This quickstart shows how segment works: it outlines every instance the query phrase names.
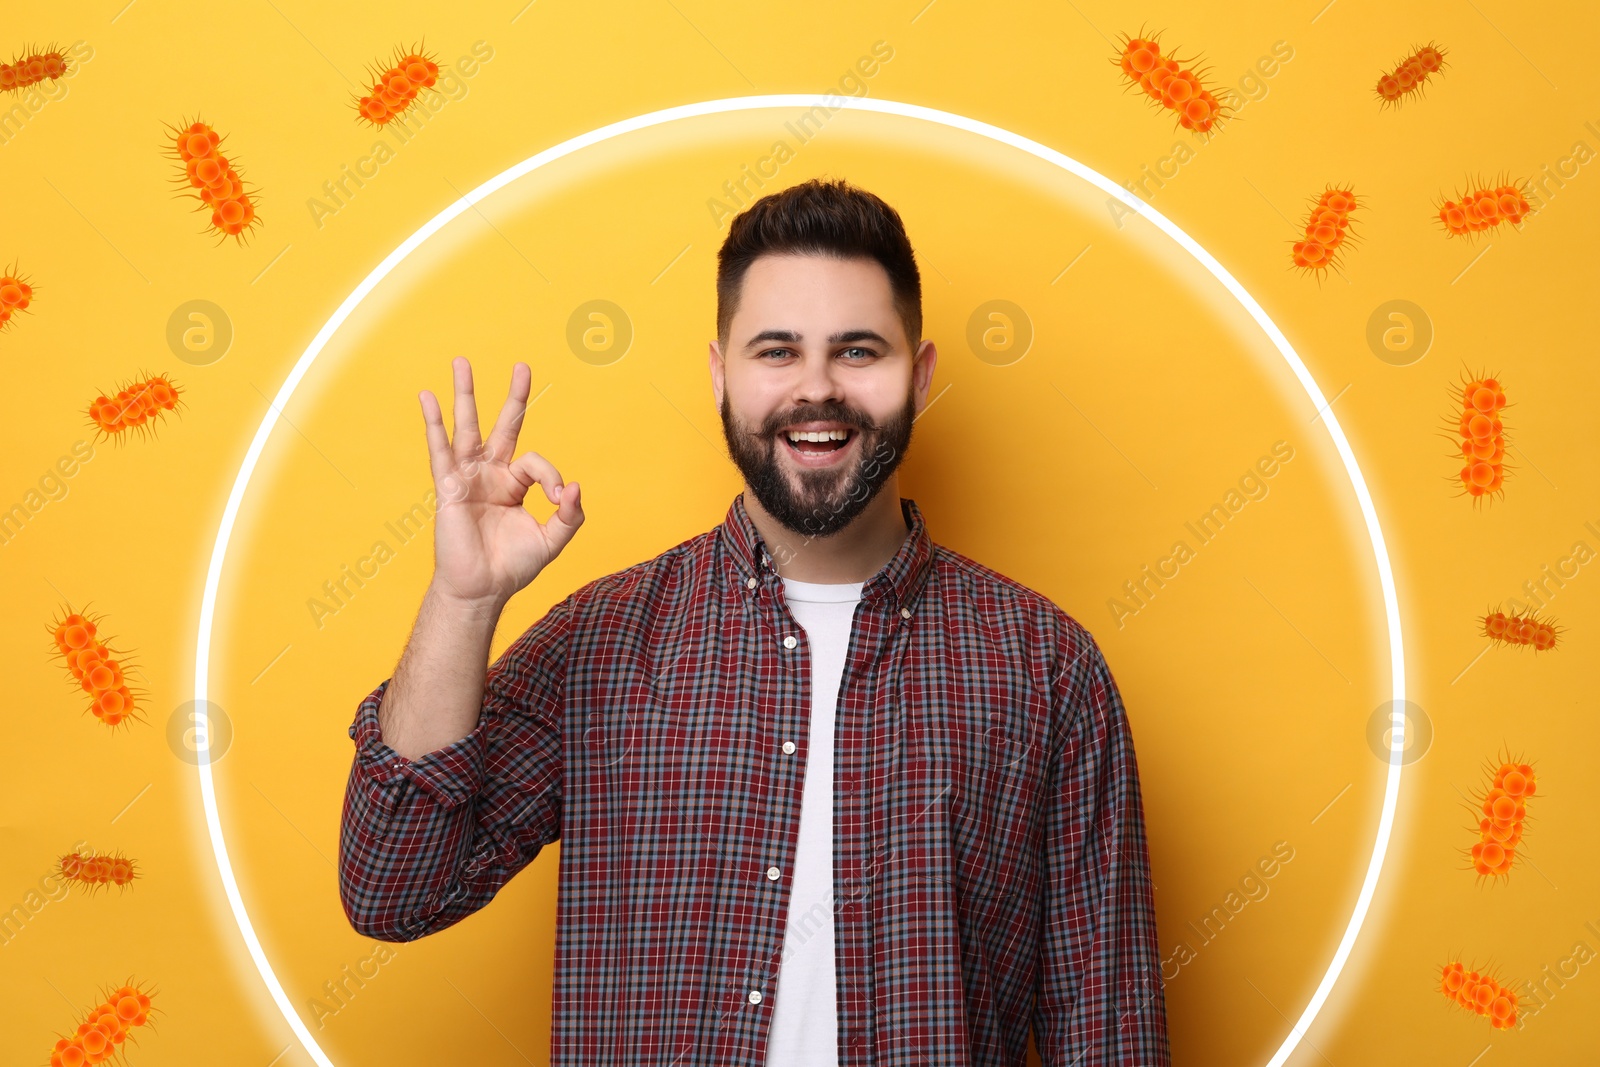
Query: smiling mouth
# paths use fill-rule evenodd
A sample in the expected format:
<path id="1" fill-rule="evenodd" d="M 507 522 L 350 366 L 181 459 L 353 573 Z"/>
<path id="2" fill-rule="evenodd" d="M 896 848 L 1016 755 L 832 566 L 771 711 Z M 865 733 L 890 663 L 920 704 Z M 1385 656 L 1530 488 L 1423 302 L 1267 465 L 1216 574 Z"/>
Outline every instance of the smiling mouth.
<path id="1" fill-rule="evenodd" d="M 781 431 L 776 435 L 782 443 L 792 451 L 801 455 L 812 456 L 820 456 L 840 451 L 849 445 L 859 433 L 853 428 L 849 428 L 845 430 L 846 437 L 839 440 L 830 439 L 819 441 L 814 441 L 805 439 L 791 440 L 787 431 Z"/>

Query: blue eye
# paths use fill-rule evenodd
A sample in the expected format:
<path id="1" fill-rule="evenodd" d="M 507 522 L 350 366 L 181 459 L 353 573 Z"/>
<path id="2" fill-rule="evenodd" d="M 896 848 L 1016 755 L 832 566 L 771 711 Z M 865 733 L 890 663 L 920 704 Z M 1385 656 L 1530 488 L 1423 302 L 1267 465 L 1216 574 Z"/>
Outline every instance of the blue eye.
<path id="1" fill-rule="evenodd" d="M 860 353 L 860 356 L 852 357 L 849 361 L 860 361 L 864 358 L 870 358 L 876 355 L 874 350 L 858 346 L 854 346 L 840 351 L 842 356 L 851 353 Z M 761 352 L 758 357 L 764 359 L 769 356 L 776 355 L 780 356 L 793 354 L 791 349 L 783 348 L 773 348 Z"/>

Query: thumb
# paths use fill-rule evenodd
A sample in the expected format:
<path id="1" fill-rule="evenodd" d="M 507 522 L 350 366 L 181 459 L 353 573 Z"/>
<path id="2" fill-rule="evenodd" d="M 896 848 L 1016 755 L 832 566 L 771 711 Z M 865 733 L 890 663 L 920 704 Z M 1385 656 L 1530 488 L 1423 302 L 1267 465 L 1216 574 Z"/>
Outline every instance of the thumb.
<path id="1" fill-rule="evenodd" d="M 558 509 L 543 525 L 553 556 L 561 551 L 572 538 L 585 519 L 581 504 L 581 490 L 579 484 L 575 481 L 563 485 L 557 499 Z"/>

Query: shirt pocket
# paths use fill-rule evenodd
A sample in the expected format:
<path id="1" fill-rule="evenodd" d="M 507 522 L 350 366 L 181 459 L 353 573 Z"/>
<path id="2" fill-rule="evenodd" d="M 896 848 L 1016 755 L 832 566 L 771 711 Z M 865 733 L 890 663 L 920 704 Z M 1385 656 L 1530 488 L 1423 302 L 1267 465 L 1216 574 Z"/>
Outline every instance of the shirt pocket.
<path id="1" fill-rule="evenodd" d="M 969 902 L 983 909 L 1014 896 L 1031 866 L 1028 859 L 1026 797 L 1032 792 L 1018 785 L 1018 764 L 1007 769 L 994 763 L 954 763 L 942 754 L 913 757 L 905 766 L 906 799 L 894 806 L 909 809 L 907 823 L 891 832 L 891 845 L 900 851 L 903 866 L 919 883 L 944 885 L 958 902 Z"/>
<path id="2" fill-rule="evenodd" d="M 642 672 L 617 680 L 607 707 L 592 709 L 583 741 L 586 756 L 597 768 L 614 773 L 626 766 L 654 782 L 658 788 L 676 787 L 722 757 L 733 743 L 724 728 L 735 717 L 728 707 L 730 698 L 714 680 L 700 675 Z"/>
<path id="3" fill-rule="evenodd" d="M 575 769 L 603 775 L 628 761 L 636 752 L 639 743 L 635 723 L 640 713 L 640 701 L 648 698 L 648 685 L 641 687 L 624 677 L 598 689 L 582 703 L 571 707 L 574 757 L 581 765 Z"/>
<path id="4" fill-rule="evenodd" d="M 882 814 L 873 856 L 874 880 L 888 890 L 913 889 L 925 893 L 931 889 L 947 895 L 952 901 L 969 896 L 994 897 L 999 883 L 995 875 L 983 873 L 989 858 L 981 852 L 981 829 L 972 825 L 959 794 L 966 786 L 962 773 L 937 754 L 914 755 L 893 773 L 884 794 Z"/>

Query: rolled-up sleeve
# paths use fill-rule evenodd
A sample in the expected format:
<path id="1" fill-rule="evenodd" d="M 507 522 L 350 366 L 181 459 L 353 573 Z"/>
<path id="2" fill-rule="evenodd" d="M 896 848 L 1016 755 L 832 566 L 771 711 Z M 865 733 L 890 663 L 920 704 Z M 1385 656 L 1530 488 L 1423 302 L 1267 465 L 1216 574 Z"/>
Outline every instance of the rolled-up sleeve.
<path id="1" fill-rule="evenodd" d="M 363 935 L 386 941 L 410 941 L 449 926 L 485 906 L 505 883 L 559 836 L 563 781 L 562 728 L 569 629 L 576 593 L 555 606 L 511 645 L 488 670 L 479 721 L 465 737 L 411 760 L 401 756 L 382 740 L 377 711 L 392 679 L 386 679 L 361 700 L 348 732 L 355 746 L 341 819 L 339 880 L 341 899 L 351 925 Z"/>
<path id="2" fill-rule="evenodd" d="M 1076 624 L 1057 694 L 1055 749 L 1052 753 L 1043 846 L 1046 883 L 1039 976 L 1033 1025 L 1043 1067 L 1169 1067 L 1170 1055 L 1148 853 L 1138 775 L 1131 734 L 1118 690 L 1098 645 Z"/>

